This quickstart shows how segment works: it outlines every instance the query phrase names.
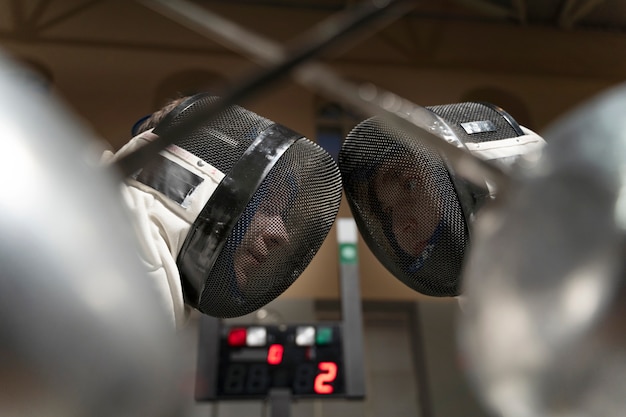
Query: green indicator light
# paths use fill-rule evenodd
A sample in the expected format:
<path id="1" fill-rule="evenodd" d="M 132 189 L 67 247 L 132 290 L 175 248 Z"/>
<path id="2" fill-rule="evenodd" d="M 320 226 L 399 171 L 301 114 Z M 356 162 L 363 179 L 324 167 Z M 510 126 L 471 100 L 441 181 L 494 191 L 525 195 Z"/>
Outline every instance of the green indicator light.
<path id="1" fill-rule="evenodd" d="M 317 345 L 321 345 L 330 344 L 332 340 L 332 336 L 333 330 L 331 327 L 318 327 L 316 335 L 316 343 Z"/>
<path id="2" fill-rule="evenodd" d="M 340 259 L 340 263 L 344 264 L 353 263 L 357 263 L 357 245 L 353 243 L 344 243 L 339 245 Z"/>

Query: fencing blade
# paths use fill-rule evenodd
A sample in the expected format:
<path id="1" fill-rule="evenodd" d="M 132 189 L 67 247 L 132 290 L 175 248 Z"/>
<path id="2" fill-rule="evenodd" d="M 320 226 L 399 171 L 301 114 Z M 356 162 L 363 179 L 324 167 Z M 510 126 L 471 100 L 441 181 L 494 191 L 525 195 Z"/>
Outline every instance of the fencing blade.
<path id="1" fill-rule="evenodd" d="M 171 131 L 167 136 L 161 136 L 147 145 L 125 156 L 116 162 L 115 166 L 126 176 L 133 173 L 169 144 L 176 143 L 177 137 L 186 135 L 198 125 L 206 121 L 207 117 L 214 117 L 227 108 L 273 85 L 298 66 L 324 52 L 338 41 L 382 17 L 402 6 L 406 8 L 411 2 L 407 0 L 395 0 L 377 5 L 377 2 L 369 3 L 353 12 L 337 17 L 305 34 L 291 44 L 281 54 L 282 48 L 270 48 L 273 60 L 269 66 L 246 77 L 232 88 L 220 94 L 221 99 L 216 102 L 195 120 L 180 126 L 180 130 Z M 199 16 L 207 16 L 209 12 L 182 1 L 165 2 L 157 0 L 146 2 L 150 6 L 158 4 L 157 11 L 165 12 L 169 17 L 173 14 L 189 19 L 193 18 L 194 27 L 208 25 L 198 20 Z M 233 24 L 225 25 L 216 24 L 218 28 L 224 28 L 229 34 L 233 29 Z M 263 50 L 271 43 L 265 40 L 256 50 Z M 242 37 L 238 42 L 255 37 L 251 35 Z M 208 22 L 217 23 L 214 15 Z M 243 28 L 236 32 L 241 35 Z M 148 0 L 140 0 L 144 3 Z M 212 30 L 209 36 L 213 35 Z"/>

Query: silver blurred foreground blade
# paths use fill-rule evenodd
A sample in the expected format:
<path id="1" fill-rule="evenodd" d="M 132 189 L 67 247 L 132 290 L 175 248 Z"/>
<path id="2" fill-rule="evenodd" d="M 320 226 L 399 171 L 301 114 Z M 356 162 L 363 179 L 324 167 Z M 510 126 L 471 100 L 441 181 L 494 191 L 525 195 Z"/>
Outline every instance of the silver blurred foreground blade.
<path id="1" fill-rule="evenodd" d="M 561 120 L 544 134 L 547 144 L 536 167 L 498 199 L 498 207 L 487 207 L 476 223 L 476 235 L 465 272 L 465 294 L 464 313 L 460 318 L 460 336 L 461 348 L 469 374 L 489 408 L 504 417 L 623 416 L 626 408 L 626 294 L 625 287 L 626 185 L 626 84 L 601 95 Z"/>
<path id="2" fill-rule="evenodd" d="M 0 415 L 4 417 L 169 416 L 178 408 L 177 349 L 172 325 L 157 303 L 157 297 L 139 263 L 131 226 L 120 202 L 119 179 L 109 178 L 110 172 L 98 168 L 97 164 L 102 148 L 87 129 L 83 129 L 56 100 L 33 89 L 22 69 L 0 54 L 0 118 L 2 151 L 0 155 L 0 262 L 2 269 L 0 286 Z"/>

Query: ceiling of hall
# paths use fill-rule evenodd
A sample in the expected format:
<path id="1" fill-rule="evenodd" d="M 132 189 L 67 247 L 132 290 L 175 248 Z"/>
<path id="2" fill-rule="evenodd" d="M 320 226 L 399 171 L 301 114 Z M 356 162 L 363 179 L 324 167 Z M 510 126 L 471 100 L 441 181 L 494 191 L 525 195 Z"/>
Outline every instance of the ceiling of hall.
<path id="1" fill-rule="evenodd" d="M 622 0 L 431 0 L 429 1 L 416 1 L 414 15 L 439 19 L 491 20 L 521 24 L 544 25 L 568 29 L 575 28 L 587 28 L 613 30 L 626 30 L 626 3 Z M 262 5 L 268 7 L 311 9 L 340 10 L 355 4 L 358 0 L 228 0 L 230 4 L 247 5 Z M 195 2 L 207 5 L 224 2 L 224 0 L 199 0 Z"/>
<path id="2" fill-rule="evenodd" d="M 519 70 L 521 50 L 525 66 L 543 74 L 602 75 L 622 78 L 626 64 L 615 51 L 623 47 L 626 37 L 626 0 L 415 0 L 415 5 L 410 14 L 391 26 L 373 33 L 370 44 L 360 45 L 340 57 L 344 62 L 371 63 L 387 63 L 395 65 L 437 65 L 441 67 L 457 67 L 461 65 L 478 70 L 495 68 L 500 71 Z M 151 51 L 173 54 L 232 54 L 236 52 L 213 39 L 201 36 L 179 23 L 146 7 L 147 0 L 0 0 L 0 44 L 19 50 L 35 45 Z M 217 13 L 255 33 L 284 42 L 289 40 L 329 15 L 354 6 L 362 0 L 187 0 Z M 491 35 L 486 32 L 495 26 L 505 29 L 506 39 L 501 34 Z M 472 36 L 480 37 L 482 43 L 473 42 Z M 371 47 L 382 45 L 374 55 Z M 548 51 L 563 51 L 559 57 Z M 576 57 L 565 61 L 562 56 Z"/>
<path id="3" fill-rule="evenodd" d="M 410 16 L 436 20 L 487 21 L 516 25 L 531 25 L 565 29 L 626 31 L 626 2 L 622 0 L 439 0 L 417 1 Z M 86 21 L 96 15 L 95 11 L 99 9 L 123 6 L 124 12 L 127 12 L 129 0 L 125 0 L 124 4 L 117 0 L 0 0 L 0 40 L 10 40 L 33 41 L 54 39 L 55 30 L 79 18 Z M 361 0 L 193 0 L 194 3 L 210 8 L 218 7 L 235 7 L 243 13 L 248 9 L 264 8 L 281 11 L 326 13 L 343 10 L 358 3 Z M 80 39 L 80 26 L 70 25 L 75 31 L 75 38 Z M 135 10 L 146 10 L 137 1 Z M 106 22 L 107 25 L 115 25 L 115 22 Z M 92 36 L 84 39 L 93 41 Z"/>

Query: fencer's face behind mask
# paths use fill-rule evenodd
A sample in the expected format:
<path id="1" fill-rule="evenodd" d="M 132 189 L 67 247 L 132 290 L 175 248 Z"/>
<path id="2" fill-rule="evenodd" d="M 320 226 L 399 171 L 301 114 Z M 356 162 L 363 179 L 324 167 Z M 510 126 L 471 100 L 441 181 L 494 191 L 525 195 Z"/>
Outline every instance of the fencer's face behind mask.
<path id="1" fill-rule="evenodd" d="M 191 131 L 186 131 L 175 146 L 196 158 L 206 171 L 207 166 L 219 170 L 224 176 L 197 215 L 182 243 L 177 258 L 186 303 L 209 315 L 225 318 L 247 314 L 265 305 L 286 290 L 304 271 L 323 242 L 335 219 L 341 199 L 341 181 L 338 167 L 330 155 L 320 147 L 295 132 L 236 105 Z M 218 98 L 199 94 L 189 99 L 171 112 L 154 130 L 157 135 L 168 134 L 198 115 Z M 190 190 L 185 200 L 192 200 L 194 191 Z M 197 188 L 204 187 L 201 181 Z"/>
<path id="2" fill-rule="evenodd" d="M 270 195 L 261 201 L 252 203 L 250 210 L 255 210 L 249 222 L 245 220 L 241 226 L 243 237 L 239 244 L 235 246 L 233 257 L 233 265 L 236 281 L 237 289 L 243 293 L 260 291 L 266 283 L 262 276 L 268 271 L 262 272 L 271 262 L 281 258 L 280 251 L 289 250 L 290 234 L 285 219 L 290 194 L 285 190 L 284 180 L 277 179 L 273 192 L 263 190 L 260 195 Z"/>
<path id="3" fill-rule="evenodd" d="M 238 287 L 244 291 L 250 286 L 254 284 L 253 278 L 255 271 L 279 250 L 289 242 L 289 235 L 280 213 L 274 213 L 260 209 L 258 213 L 254 216 L 241 244 L 236 250 L 234 256 L 234 269 Z"/>
<path id="4" fill-rule="evenodd" d="M 430 186 L 426 176 L 420 172 L 423 168 L 418 164 L 418 156 L 407 150 L 397 157 L 393 157 L 386 163 L 381 164 L 374 174 L 372 183 L 376 204 L 379 204 L 382 216 L 381 220 L 387 224 L 390 240 L 395 240 L 397 246 L 409 256 L 418 257 L 424 252 L 435 234 L 443 215 L 440 193 L 435 187 Z"/>

